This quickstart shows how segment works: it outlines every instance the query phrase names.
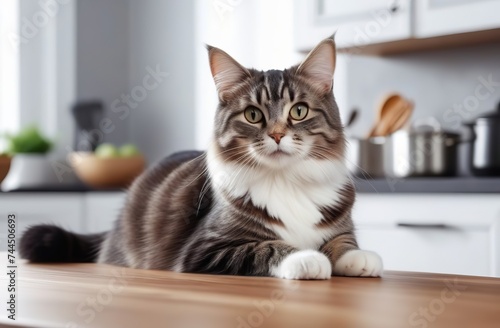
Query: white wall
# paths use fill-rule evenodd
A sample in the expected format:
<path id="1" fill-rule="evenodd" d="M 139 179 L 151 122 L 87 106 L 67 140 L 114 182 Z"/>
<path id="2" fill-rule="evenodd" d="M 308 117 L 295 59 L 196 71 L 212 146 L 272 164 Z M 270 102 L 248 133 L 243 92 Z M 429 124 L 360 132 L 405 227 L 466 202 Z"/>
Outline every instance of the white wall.
<path id="1" fill-rule="evenodd" d="M 1 4 L 0 17 L 0 133 L 10 132 L 11 133 L 19 130 L 19 113 L 15 109 L 19 108 L 19 87 L 20 63 L 19 56 L 20 44 L 14 41 L 14 36 L 19 34 L 19 23 L 20 19 L 19 15 L 20 5 L 18 0 L 12 0 Z M 5 141 L 0 136 L 0 153 L 6 149 Z"/>
<path id="2" fill-rule="evenodd" d="M 142 101 L 138 101 L 137 107 L 131 109 L 129 123 L 131 140 L 143 150 L 149 161 L 155 161 L 175 151 L 189 149 L 193 149 L 195 145 L 195 52 L 204 50 L 201 45 L 195 45 L 194 38 L 195 33 L 194 28 L 196 19 L 194 1 L 158 0 L 130 1 L 130 33 L 129 92 L 142 86 L 144 78 L 148 75 L 148 67 L 168 73 L 168 77 L 164 78 L 150 91 Z"/>
<path id="3" fill-rule="evenodd" d="M 194 30 L 195 20 L 194 1 L 154 0 L 135 1 L 125 0 L 78 0 L 77 17 L 77 99 L 81 101 L 99 99 L 103 100 L 106 108 L 106 117 L 112 122 L 114 129 L 110 133 L 104 131 L 104 140 L 117 144 L 131 142 L 137 145 L 150 163 L 178 150 L 193 149 L 195 145 L 194 87 L 196 78 L 195 71 L 195 53 Z M 160 70 L 160 76 L 155 77 L 150 71 Z M 204 51 L 200 44 L 198 50 Z M 168 77 L 161 76 L 168 73 Z"/>
<path id="4" fill-rule="evenodd" d="M 77 101 L 84 101 L 101 100 L 105 108 L 104 119 L 109 119 L 110 125 L 99 129 L 102 134 L 103 141 L 111 142 L 119 145 L 129 139 L 129 122 L 120 118 L 119 113 L 111 112 L 111 104 L 123 94 L 127 93 L 129 89 L 129 12 L 129 0 L 78 0 L 77 11 L 76 45 L 77 59 L 76 68 L 77 72 L 76 79 Z"/>

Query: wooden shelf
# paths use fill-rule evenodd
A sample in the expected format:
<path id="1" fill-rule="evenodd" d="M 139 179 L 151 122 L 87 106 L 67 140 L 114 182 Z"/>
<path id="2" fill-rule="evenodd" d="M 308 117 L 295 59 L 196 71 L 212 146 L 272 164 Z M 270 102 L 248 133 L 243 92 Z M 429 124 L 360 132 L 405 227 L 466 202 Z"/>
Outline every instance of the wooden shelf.
<path id="1" fill-rule="evenodd" d="M 339 48 L 338 52 L 358 55 L 369 55 L 384 56 L 398 54 L 410 53 L 426 51 L 439 50 L 484 44 L 496 43 L 500 43 L 500 29 L 495 29 L 473 32 L 449 35 L 427 38 L 413 38 L 396 41 L 365 45 Z"/>

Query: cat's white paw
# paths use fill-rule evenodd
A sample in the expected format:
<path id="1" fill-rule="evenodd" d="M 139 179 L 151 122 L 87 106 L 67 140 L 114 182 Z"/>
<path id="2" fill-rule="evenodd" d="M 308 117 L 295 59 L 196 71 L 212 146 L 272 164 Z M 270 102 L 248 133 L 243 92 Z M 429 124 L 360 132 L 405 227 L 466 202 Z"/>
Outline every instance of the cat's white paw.
<path id="1" fill-rule="evenodd" d="M 345 253 L 334 265 L 333 272 L 335 275 L 350 276 L 377 277 L 381 276 L 383 269 L 382 259 L 379 255 L 371 251 L 357 250 L 352 250 Z"/>
<path id="2" fill-rule="evenodd" d="M 284 258 L 280 265 L 275 269 L 273 273 L 276 277 L 288 279 L 328 279 L 331 277 L 332 269 L 330 261 L 324 254 L 314 250 L 303 250 L 291 254 Z"/>

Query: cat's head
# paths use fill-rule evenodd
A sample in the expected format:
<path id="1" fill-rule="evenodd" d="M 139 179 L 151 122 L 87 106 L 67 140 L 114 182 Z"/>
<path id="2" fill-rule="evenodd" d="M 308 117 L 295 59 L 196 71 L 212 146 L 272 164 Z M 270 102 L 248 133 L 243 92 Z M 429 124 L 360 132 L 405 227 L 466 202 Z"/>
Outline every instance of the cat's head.
<path id="1" fill-rule="evenodd" d="M 259 71 L 245 68 L 225 52 L 217 48 L 208 46 L 210 66 L 219 97 L 219 102 L 215 122 L 215 141 L 221 157 L 226 161 L 244 164 L 257 164 L 278 168 L 299 161 L 313 158 L 317 159 L 338 160 L 344 157 L 345 140 L 337 106 L 333 94 L 333 79 L 336 57 L 335 43 L 333 37 L 324 40 L 315 47 L 301 64 L 284 70 Z"/>

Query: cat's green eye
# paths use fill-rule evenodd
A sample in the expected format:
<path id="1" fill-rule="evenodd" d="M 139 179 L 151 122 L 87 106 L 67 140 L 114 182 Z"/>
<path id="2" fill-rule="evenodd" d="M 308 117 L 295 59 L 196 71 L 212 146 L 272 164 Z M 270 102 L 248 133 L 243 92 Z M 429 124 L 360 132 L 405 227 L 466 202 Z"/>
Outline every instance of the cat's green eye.
<path id="1" fill-rule="evenodd" d="M 253 124 L 259 123 L 263 118 L 263 113 L 257 108 L 253 106 L 250 106 L 245 110 L 244 115 L 248 122 L 252 123 Z"/>
<path id="2" fill-rule="evenodd" d="M 302 120 L 308 115 L 309 109 L 307 105 L 303 103 L 298 103 L 293 106 L 290 111 L 290 116 L 293 120 L 300 121 Z"/>

